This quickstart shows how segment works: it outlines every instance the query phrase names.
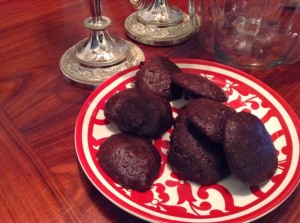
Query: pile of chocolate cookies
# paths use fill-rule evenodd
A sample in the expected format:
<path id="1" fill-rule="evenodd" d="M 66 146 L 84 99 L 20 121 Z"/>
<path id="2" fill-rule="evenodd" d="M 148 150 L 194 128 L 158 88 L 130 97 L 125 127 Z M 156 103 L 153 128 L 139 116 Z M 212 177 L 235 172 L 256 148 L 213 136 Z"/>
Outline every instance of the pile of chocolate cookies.
<path id="1" fill-rule="evenodd" d="M 118 92 L 108 99 L 105 106 L 104 113 L 107 120 L 116 124 L 121 132 L 111 136 L 101 145 L 97 154 L 98 161 L 103 170 L 114 180 L 125 188 L 143 191 L 150 189 L 160 170 L 161 160 L 159 152 L 153 145 L 151 140 L 160 136 L 174 124 L 174 128 L 170 137 L 170 147 L 168 153 L 168 162 L 180 178 L 202 184 L 213 184 L 226 177 L 230 172 L 244 183 L 251 186 L 258 185 L 270 179 L 276 171 L 278 161 L 276 151 L 271 138 L 260 119 L 249 113 L 236 111 L 224 103 L 229 99 L 225 91 L 213 82 L 202 76 L 184 73 L 176 64 L 162 56 L 156 56 L 141 66 L 140 70 L 136 74 L 135 87 Z M 183 93 L 190 95 L 193 99 L 180 112 L 174 121 L 170 101 L 181 98 Z"/>

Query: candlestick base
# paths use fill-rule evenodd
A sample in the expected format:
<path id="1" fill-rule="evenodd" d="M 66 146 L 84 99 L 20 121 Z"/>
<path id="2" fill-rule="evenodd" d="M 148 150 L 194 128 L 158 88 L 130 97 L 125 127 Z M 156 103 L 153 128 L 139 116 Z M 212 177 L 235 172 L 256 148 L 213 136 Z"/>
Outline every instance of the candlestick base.
<path id="1" fill-rule="evenodd" d="M 147 45 L 162 46 L 174 45 L 179 44 L 191 38 L 192 34 L 192 27 L 191 23 L 187 14 L 183 13 L 182 17 L 182 21 L 173 25 L 167 26 L 159 26 L 151 24 L 141 22 L 137 15 L 137 11 L 127 17 L 125 21 L 125 32 L 127 36 L 136 41 Z"/>
<path id="2" fill-rule="evenodd" d="M 76 45 L 72 47 L 64 53 L 60 60 L 60 67 L 65 79 L 71 83 L 77 86 L 88 89 L 93 89 L 110 77 L 114 74 L 126 69 L 135 65 L 139 65 L 143 61 L 145 60 L 144 55 L 141 49 L 135 45 L 127 41 L 126 41 L 128 45 L 129 51 L 128 55 L 125 60 L 111 66 L 101 67 L 95 67 L 87 66 L 79 62 L 74 56 L 74 49 Z"/>

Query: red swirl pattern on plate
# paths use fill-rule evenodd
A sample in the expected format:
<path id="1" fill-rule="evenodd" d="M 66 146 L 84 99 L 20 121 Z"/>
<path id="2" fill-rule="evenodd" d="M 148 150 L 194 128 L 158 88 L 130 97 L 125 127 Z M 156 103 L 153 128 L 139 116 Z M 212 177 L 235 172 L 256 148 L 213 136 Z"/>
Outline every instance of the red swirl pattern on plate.
<path id="1" fill-rule="evenodd" d="M 87 100 L 80 111 L 76 125 L 75 137 L 77 154 L 82 167 L 86 174 L 99 191 L 114 203 L 130 213 L 149 221 L 166 222 L 229 222 L 254 220 L 272 210 L 285 200 L 298 184 L 300 176 L 299 157 L 299 120 L 283 99 L 265 85 L 252 77 L 236 69 L 216 63 L 198 60 L 174 60 L 185 72 L 195 73 L 206 77 L 221 86 L 229 95 L 228 105 L 239 111 L 248 111 L 256 115 L 263 121 L 273 140 L 277 151 L 279 162 L 276 173 L 270 181 L 259 187 L 248 187 L 240 182 L 231 175 L 214 185 L 204 186 L 187 181 L 180 180 L 167 163 L 168 142 L 172 127 L 160 138 L 155 140 L 154 144 L 162 156 L 162 166 L 158 177 L 150 191 L 142 193 L 131 190 L 126 190 L 112 180 L 106 175 L 98 164 L 96 158 L 97 149 L 106 138 L 119 131 L 114 124 L 106 121 L 103 112 L 105 101 L 113 94 L 126 88 L 134 87 L 134 76 L 138 68 L 137 66 L 117 74 L 96 89 Z M 174 118 L 182 106 L 188 103 L 188 99 L 182 99 L 172 102 Z"/>

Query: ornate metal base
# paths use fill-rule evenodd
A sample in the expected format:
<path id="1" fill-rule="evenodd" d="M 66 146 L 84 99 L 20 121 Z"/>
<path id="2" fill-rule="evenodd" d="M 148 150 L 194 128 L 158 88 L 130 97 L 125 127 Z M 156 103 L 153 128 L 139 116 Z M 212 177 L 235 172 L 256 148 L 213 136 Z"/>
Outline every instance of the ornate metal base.
<path id="1" fill-rule="evenodd" d="M 125 33 L 132 39 L 138 42 L 148 45 L 162 46 L 175 45 L 183 42 L 189 39 L 192 35 L 192 26 L 188 16 L 189 15 L 183 14 L 183 21 L 179 23 L 172 26 L 158 26 L 147 24 L 140 22 L 137 18 L 137 11 L 126 18 L 125 23 Z"/>
<path id="2" fill-rule="evenodd" d="M 96 87 L 114 74 L 121 71 L 126 69 L 135 65 L 139 65 L 143 61 L 145 60 L 144 55 L 141 49 L 135 45 L 127 41 L 129 49 L 129 54 L 125 60 L 119 63 L 112 66 L 100 68 L 93 67 L 89 67 L 81 64 L 74 58 L 73 54 L 74 46 L 65 52 L 61 58 L 60 63 L 60 67 L 63 74 L 67 81 L 71 82 L 71 83 L 83 88 L 92 89 Z"/>

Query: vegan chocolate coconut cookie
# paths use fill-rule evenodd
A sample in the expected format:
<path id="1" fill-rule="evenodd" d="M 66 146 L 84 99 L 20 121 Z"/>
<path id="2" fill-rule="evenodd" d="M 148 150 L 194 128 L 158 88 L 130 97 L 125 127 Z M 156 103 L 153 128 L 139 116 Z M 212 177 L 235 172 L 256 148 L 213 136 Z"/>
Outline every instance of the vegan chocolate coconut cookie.
<path id="1" fill-rule="evenodd" d="M 174 63 L 165 57 L 161 56 L 155 56 L 145 63 L 141 68 L 136 74 L 136 87 L 141 90 L 150 92 L 159 96 L 165 98 L 169 100 L 177 99 L 181 97 L 182 90 L 178 87 L 173 84 L 171 80 L 171 77 L 174 73 L 181 72 L 181 69 Z"/>
<path id="2" fill-rule="evenodd" d="M 201 184 L 213 184 L 224 178 L 229 174 L 229 170 L 227 164 L 225 156 L 222 149 L 222 145 L 214 142 L 209 139 L 191 124 L 187 119 L 187 115 L 184 110 L 176 119 L 174 130 L 170 137 L 170 147 L 168 153 L 168 161 L 173 169 L 179 176 L 181 179 L 188 180 Z"/>
<path id="3" fill-rule="evenodd" d="M 224 90 L 219 86 L 210 80 L 202 76 L 195 74 L 186 73 L 178 72 L 179 73 L 174 73 L 171 77 L 172 81 L 174 84 L 179 86 L 184 90 L 190 94 L 195 97 L 200 97 L 209 98 L 218 101 L 222 102 L 226 102 L 228 100 L 228 96 Z"/>
<path id="4" fill-rule="evenodd" d="M 172 125 L 173 121 L 172 110 L 169 101 L 163 98 L 157 96 L 153 94 L 139 91 L 135 88 L 130 88 L 119 92 L 115 94 L 107 100 L 104 110 L 104 114 L 107 120 L 116 124 L 121 131 L 125 133 L 152 138 L 156 138 L 166 131 Z"/>
<path id="5" fill-rule="evenodd" d="M 238 112 L 240 113 L 231 114 L 227 120 L 224 127 L 224 139 L 223 146 L 227 161 L 231 171 L 239 180 L 248 185 L 252 186 L 256 186 L 270 179 L 276 171 L 278 160 L 275 147 L 270 136 L 261 120 L 253 114 L 245 112 Z"/>
<path id="6" fill-rule="evenodd" d="M 116 182 L 127 189 L 133 189 L 142 192 L 150 189 L 153 184 L 155 178 L 158 176 L 161 164 L 161 158 L 159 152 L 153 145 L 150 139 L 119 133 L 108 137 L 101 145 L 97 153 L 98 162 L 104 171 Z"/>
<path id="7" fill-rule="evenodd" d="M 187 110 L 188 120 L 198 129 L 205 135 L 215 142 L 219 143 L 223 143 L 223 130 L 225 122 L 227 118 L 230 114 L 235 113 L 235 110 L 228 106 L 220 102 L 206 98 L 199 98 L 190 102 L 187 106 Z"/>

